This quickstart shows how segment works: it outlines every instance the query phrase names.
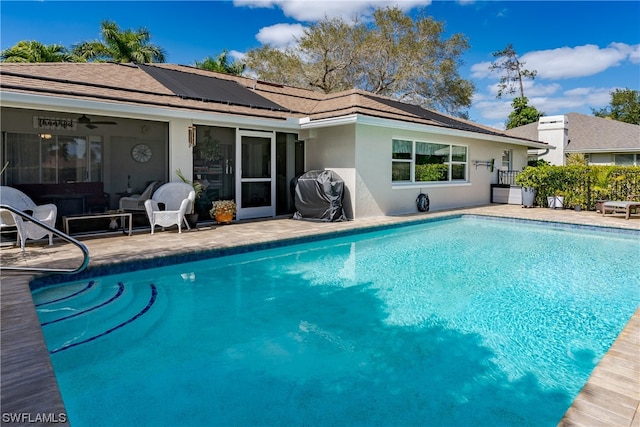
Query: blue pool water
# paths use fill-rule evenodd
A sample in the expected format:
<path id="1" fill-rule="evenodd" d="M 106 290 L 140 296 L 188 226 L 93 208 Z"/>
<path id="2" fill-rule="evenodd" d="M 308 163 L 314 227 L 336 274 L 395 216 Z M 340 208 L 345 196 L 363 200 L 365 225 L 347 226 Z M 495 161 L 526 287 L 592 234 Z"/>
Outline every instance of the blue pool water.
<path id="1" fill-rule="evenodd" d="M 640 263 L 639 236 L 465 217 L 134 272 L 41 288 L 32 292 L 68 415 L 72 426 L 428 426 L 555 426 L 602 357 L 640 303 L 637 268 Z"/>

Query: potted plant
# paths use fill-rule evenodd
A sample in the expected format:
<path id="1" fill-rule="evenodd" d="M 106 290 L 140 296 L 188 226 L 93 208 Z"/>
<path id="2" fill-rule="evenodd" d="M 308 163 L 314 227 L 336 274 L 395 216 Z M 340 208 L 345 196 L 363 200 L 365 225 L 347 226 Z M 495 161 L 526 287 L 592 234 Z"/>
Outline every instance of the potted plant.
<path id="1" fill-rule="evenodd" d="M 536 196 L 538 181 L 537 168 L 532 166 L 528 166 L 516 176 L 515 181 L 517 185 L 521 186 L 522 207 L 527 208 L 534 206 Z"/>
<path id="2" fill-rule="evenodd" d="M 181 171 L 180 169 L 176 169 L 176 174 L 182 181 L 192 186 L 195 193 L 196 200 L 199 198 L 203 191 L 203 187 L 200 182 L 188 180 Z M 196 228 L 198 220 L 198 215 L 195 211 L 195 203 L 192 203 L 191 209 L 190 213 L 185 215 L 187 222 L 191 228 Z"/>
<path id="3" fill-rule="evenodd" d="M 219 224 L 229 224 L 233 219 L 234 215 L 237 211 L 237 207 L 236 203 L 232 200 L 220 200 L 212 202 L 212 208 L 210 212 L 211 217 L 215 219 Z"/>
<path id="4" fill-rule="evenodd" d="M 554 196 L 549 196 L 547 197 L 547 201 L 549 208 L 554 209 L 559 208 L 563 208 L 564 206 L 564 194 L 560 192 L 555 192 Z"/>

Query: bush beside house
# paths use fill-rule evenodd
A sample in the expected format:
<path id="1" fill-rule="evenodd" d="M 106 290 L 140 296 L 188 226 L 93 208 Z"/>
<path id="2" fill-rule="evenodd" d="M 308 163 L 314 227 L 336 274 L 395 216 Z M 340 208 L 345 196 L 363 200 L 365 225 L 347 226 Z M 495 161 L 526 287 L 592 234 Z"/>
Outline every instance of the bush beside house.
<path id="1" fill-rule="evenodd" d="M 536 189 L 536 205 L 541 206 L 546 206 L 547 197 L 564 196 L 565 207 L 573 207 L 578 206 L 582 209 L 595 210 L 597 200 L 628 200 L 632 198 L 640 202 L 640 166 L 585 166 L 581 165 L 563 166 L 541 165 L 539 166 L 527 166 L 516 178 L 516 184 L 525 187 L 532 187 Z"/>

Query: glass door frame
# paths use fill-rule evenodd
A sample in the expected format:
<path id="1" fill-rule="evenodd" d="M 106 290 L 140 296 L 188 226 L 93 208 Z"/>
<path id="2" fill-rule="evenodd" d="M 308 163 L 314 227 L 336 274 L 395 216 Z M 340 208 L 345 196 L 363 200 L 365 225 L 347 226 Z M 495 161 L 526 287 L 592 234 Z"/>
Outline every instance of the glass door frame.
<path id="1" fill-rule="evenodd" d="M 239 129 L 236 133 L 236 200 L 237 208 L 236 219 L 244 219 L 266 217 L 274 217 L 276 209 L 276 166 L 275 162 L 276 144 L 275 131 L 265 131 L 245 130 Z M 265 178 L 244 178 L 242 172 L 243 157 L 242 148 L 242 143 L 243 137 L 249 137 L 266 138 L 270 140 L 270 153 L 269 162 L 270 176 Z M 258 207 L 246 207 L 242 206 L 242 188 L 244 183 L 251 183 L 254 182 L 270 182 L 270 204 Z"/>

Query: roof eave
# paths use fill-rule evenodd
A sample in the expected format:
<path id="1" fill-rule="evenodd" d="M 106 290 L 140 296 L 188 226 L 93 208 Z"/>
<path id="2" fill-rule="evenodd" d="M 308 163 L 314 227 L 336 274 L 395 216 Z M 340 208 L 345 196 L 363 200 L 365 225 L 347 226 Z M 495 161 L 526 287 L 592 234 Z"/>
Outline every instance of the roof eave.
<path id="1" fill-rule="evenodd" d="M 76 113 L 80 111 L 89 114 L 111 114 L 118 117 L 137 119 L 160 120 L 185 119 L 204 124 L 212 123 L 233 126 L 257 126 L 290 130 L 299 130 L 298 118 L 278 119 L 262 119 L 221 113 L 201 112 L 194 110 L 185 110 L 147 106 L 88 100 L 42 95 L 36 95 L 0 90 L 0 99 L 3 107 L 49 110 L 53 110 L 61 112 Z"/>
<path id="2" fill-rule="evenodd" d="M 565 149 L 565 152 L 570 153 L 583 153 L 587 154 L 610 153 L 636 153 L 640 152 L 640 148 L 630 147 L 623 148 L 615 147 L 605 147 L 607 148 L 593 149 L 582 149 L 578 148 L 574 149 Z"/>
<path id="3" fill-rule="evenodd" d="M 358 114 L 351 114 L 344 116 L 313 120 L 309 118 L 300 119 L 300 125 L 301 129 L 309 129 L 351 124 L 360 124 L 412 131 L 427 132 L 445 135 L 479 139 L 494 142 L 502 142 L 508 144 L 538 149 L 556 149 L 545 143 L 526 140 L 505 136 L 485 134 L 482 133 L 424 124 L 406 122 L 398 120 L 374 117 Z"/>

